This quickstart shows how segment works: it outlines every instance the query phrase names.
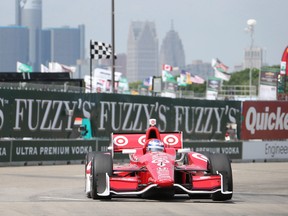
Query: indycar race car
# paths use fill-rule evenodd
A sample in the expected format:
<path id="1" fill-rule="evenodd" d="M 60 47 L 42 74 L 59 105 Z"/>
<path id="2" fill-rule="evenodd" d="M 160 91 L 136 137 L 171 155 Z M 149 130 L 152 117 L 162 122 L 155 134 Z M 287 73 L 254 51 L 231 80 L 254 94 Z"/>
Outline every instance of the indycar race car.
<path id="1" fill-rule="evenodd" d="M 182 136 L 182 132 L 160 133 L 156 125 L 156 119 L 149 119 L 150 126 L 145 133 L 135 134 L 111 134 L 111 138 L 112 142 L 108 152 L 90 152 L 86 155 L 85 164 L 85 191 L 88 198 L 99 199 L 110 199 L 115 196 L 129 196 L 134 195 L 145 198 L 157 198 L 172 199 L 175 194 L 187 194 L 191 199 L 198 196 L 210 198 L 215 201 L 223 201 L 232 199 L 233 189 L 232 172 L 230 160 L 225 154 L 216 154 L 205 152 L 194 152 L 189 149 L 183 148 Z M 113 163 L 114 157 L 118 153 L 129 155 L 129 163 Z"/>

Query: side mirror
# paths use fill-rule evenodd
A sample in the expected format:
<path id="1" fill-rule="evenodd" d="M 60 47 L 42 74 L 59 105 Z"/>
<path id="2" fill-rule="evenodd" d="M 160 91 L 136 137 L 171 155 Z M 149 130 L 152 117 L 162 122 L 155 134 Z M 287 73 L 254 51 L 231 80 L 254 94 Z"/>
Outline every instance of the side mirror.
<path id="1" fill-rule="evenodd" d="M 122 152 L 122 154 L 135 154 L 136 153 L 136 149 L 123 149 Z"/>
<path id="2" fill-rule="evenodd" d="M 183 148 L 185 149 L 179 149 L 178 148 L 177 153 L 187 153 L 192 151 L 188 148 Z"/>

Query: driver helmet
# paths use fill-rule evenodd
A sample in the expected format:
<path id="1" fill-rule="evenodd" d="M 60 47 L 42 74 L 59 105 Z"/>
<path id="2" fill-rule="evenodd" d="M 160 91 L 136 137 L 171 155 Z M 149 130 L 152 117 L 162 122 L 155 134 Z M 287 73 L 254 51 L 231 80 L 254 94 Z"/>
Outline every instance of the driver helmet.
<path id="1" fill-rule="evenodd" d="M 147 147 L 147 151 L 154 152 L 163 152 L 164 150 L 164 145 L 162 141 L 158 139 L 151 139 L 148 143 Z"/>

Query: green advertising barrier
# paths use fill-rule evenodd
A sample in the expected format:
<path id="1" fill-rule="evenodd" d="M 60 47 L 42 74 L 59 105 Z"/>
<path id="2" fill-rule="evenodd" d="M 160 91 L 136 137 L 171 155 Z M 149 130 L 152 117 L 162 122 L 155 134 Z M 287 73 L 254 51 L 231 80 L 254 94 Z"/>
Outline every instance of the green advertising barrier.
<path id="1" fill-rule="evenodd" d="M 92 145 L 86 145 L 83 143 L 74 144 L 76 143 L 71 144 L 71 142 L 60 141 L 56 142 L 43 141 L 39 142 L 30 140 L 32 141 L 14 141 L 12 151 L 13 152 L 12 157 L 14 162 L 21 161 L 46 161 L 75 160 L 83 159 L 83 156 L 88 152 L 93 150 Z"/>
<path id="2" fill-rule="evenodd" d="M 28 137 L 40 139 L 66 139 L 73 138 L 73 125 L 76 117 L 80 117 L 90 119 L 92 128 L 92 136 L 96 138 L 109 138 L 111 133 L 133 133 L 144 132 L 148 127 L 150 118 L 155 118 L 157 121 L 157 126 L 161 132 L 170 131 L 182 131 L 184 140 L 224 140 L 227 129 L 227 124 L 230 123 L 237 125 L 237 134 L 239 139 L 241 131 L 241 101 L 231 101 L 205 100 L 170 98 L 146 96 L 137 96 L 118 94 L 92 93 L 75 93 L 16 90 L 0 89 L 0 137 L 6 137 L 19 138 Z"/>
<path id="3" fill-rule="evenodd" d="M 195 142 L 184 142 L 184 148 L 192 148 L 190 149 L 196 152 L 204 152 L 221 153 L 226 154 L 228 155 L 230 159 L 242 159 L 243 145 L 243 143 L 239 141 L 240 142 L 227 142 L 209 141 L 211 142 L 203 141 L 199 141 Z"/>
<path id="4" fill-rule="evenodd" d="M 87 152 L 96 151 L 107 151 L 111 141 L 107 139 L 77 140 L 69 140 L 20 140 L 0 141 L 0 166 L 9 164 L 33 162 L 65 161 L 69 162 L 78 161 L 84 161 Z M 210 141 L 212 142 L 203 141 L 201 142 L 184 142 L 184 148 L 191 148 L 192 151 L 199 152 L 211 152 L 227 154 L 231 159 L 242 159 L 242 142 L 220 142 Z M 123 159 L 128 158 L 127 155 L 118 154 L 114 159 Z"/>
<path id="5" fill-rule="evenodd" d="M 96 151 L 97 149 L 97 144 L 96 140 L 46 140 L 24 140 L 20 141 L 12 141 L 12 157 L 11 162 L 17 162 L 40 161 L 67 161 L 80 160 L 84 160 L 85 156 L 87 152 Z"/>
<path id="6" fill-rule="evenodd" d="M 84 161 L 85 156 L 88 152 L 95 151 L 107 151 L 110 141 L 106 139 L 96 139 L 86 140 L 82 139 L 72 140 L 65 139 L 61 140 L 18 140 L 0 141 L 0 165 L 14 164 L 20 162 L 38 162 L 61 161 L 65 161 L 69 162 L 76 161 Z"/>
<path id="7" fill-rule="evenodd" d="M 10 141 L 0 141 L 0 163 L 3 162 L 10 162 L 10 158 L 11 146 Z"/>

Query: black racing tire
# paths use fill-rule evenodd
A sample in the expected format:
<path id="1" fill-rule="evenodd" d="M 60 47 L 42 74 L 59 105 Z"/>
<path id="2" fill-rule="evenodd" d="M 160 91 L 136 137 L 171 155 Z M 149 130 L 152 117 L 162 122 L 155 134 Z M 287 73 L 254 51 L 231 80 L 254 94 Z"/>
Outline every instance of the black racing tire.
<path id="1" fill-rule="evenodd" d="M 91 172 L 92 179 L 91 180 L 91 198 L 96 199 L 111 199 L 111 195 L 107 196 L 98 196 L 97 193 L 97 188 L 102 186 L 105 187 L 106 183 L 105 178 L 98 178 L 101 174 L 103 177 L 103 174 L 108 173 L 109 177 L 111 177 L 113 172 L 113 162 L 112 157 L 110 153 L 96 152 L 93 157 Z"/>
<path id="2" fill-rule="evenodd" d="M 87 167 L 89 162 L 93 159 L 94 155 L 96 155 L 96 152 L 88 152 L 85 157 L 85 189 L 86 187 L 87 176 L 86 173 Z M 86 193 L 87 198 L 91 198 L 91 193 Z"/>
<path id="3" fill-rule="evenodd" d="M 230 160 L 226 154 L 220 154 L 216 153 L 218 154 L 210 154 L 209 157 L 210 164 L 211 170 L 211 174 L 217 174 L 217 171 L 221 173 L 223 176 L 223 187 L 224 191 L 233 191 L 233 184 L 232 171 L 231 164 Z M 217 201 L 224 201 L 232 199 L 233 193 L 229 194 L 222 194 L 221 191 L 212 194 L 212 200 Z"/>

